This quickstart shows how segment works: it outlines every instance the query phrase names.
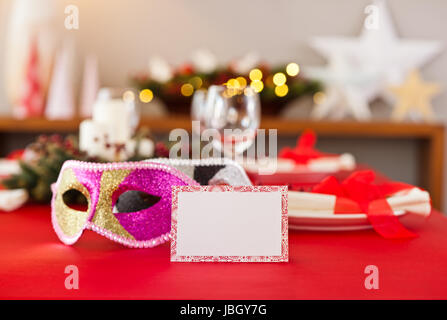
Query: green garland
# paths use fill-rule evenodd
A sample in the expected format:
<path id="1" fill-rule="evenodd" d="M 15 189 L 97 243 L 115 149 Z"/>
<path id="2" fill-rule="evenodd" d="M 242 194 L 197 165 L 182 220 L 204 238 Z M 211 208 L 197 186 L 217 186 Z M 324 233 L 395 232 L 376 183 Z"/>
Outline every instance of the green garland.
<path id="1" fill-rule="evenodd" d="M 66 160 L 74 160 L 98 162 L 107 162 L 102 159 L 89 157 L 84 153 L 79 151 L 78 140 L 77 136 L 70 135 L 65 138 L 58 135 L 47 136 L 43 135 L 38 137 L 36 141 L 27 146 L 19 163 L 21 169 L 20 173 L 11 176 L 1 181 L 1 184 L 8 189 L 26 189 L 30 195 L 30 199 L 36 202 L 45 203 L 50 203 L 52 195 L 51 185 L 56 182 L 63 164 Z M 157 142 L 155 149 L 154 157 L 167 157 L 169 154 L 169 148 L 162 142 Z M 141 129 L 136 135 L 137 145 L 141 138 L 148 137 L 149 133 L 145 129 Z M 139 161 L 147 158 L 137 154 L 128 161 Z M 73 199 L 75 203 L 80 199 Z"/>
<path id="2" fill-rule="evenodd" d="M 182 95 L 181 91 L 181 87 L 186 84 L 192 84 L 195 90 L 202 88 L 208 88 L 210 85 L 227 83 L 228 80 L 243 77 L 250 86 L 250 81 L 249 74 L 239 74 L 232 70 L 231 66 L 220 68 L 213 72 L 209 73 L 197 73 L 191 65 L 184 65 L 176 71 L 172 79 L 167 82 L 162 83 L 150 78 L 150 74 L 142 73 L 136 76 L 132 77 L 131 81 L 134 86 L 141 90 L 146 89 L 150 89 L 156 97 L 160 98 L 169 107 L 173 104 L 182 104 L 185 108 L 189 108 L 191 97 Z M 323 89 L 321 83 L 315 80 L 307 79 L 299 74 L 295 76 L 289 76 L 286 70 L 288 65 L 282 65 L 272 68 L 265 64 L 261 64 L 256 68 L 262 71 L 263 90 L 259 93 L 262 104 L 274 104 L 281 106 L 289 101 L 306 96 L 311 96 Z M 284 96 L 280 97 L 275 92 L 275 85 L 272 80 L 273 76 L 279 72 L 286 75 L 286 83 L 288 87 L 288 93 Z M 200 77 L 200 86 L 197 86 L 194 80 Z"/>
<path id="3" fill-rule="evenodd" d="M 49 137 L 45 136 L 41 136 L 33 143 L 28 146 L 24 153 L 24 159 L 19 161 L 21 172 L 10 177 L 1 182 L 7 189 L 27 189 L 31 199 L 38 202 L 48 203 L 51 199 L 51 184 L 56 182 L 60 170 L 64 162 L 68 160 L 85 160 L 86 156 L 78 151 L 77 139 L 73 135 L 63 139 L 57 135 Z"/>

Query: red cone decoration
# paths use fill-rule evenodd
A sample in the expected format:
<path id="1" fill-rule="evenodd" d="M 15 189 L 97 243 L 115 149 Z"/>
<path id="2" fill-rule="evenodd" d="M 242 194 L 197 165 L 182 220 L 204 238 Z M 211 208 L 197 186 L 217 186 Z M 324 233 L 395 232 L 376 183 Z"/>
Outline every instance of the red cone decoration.
<path id="1" fill-rule="evenodd" d="M 43 115 L 44 107 L 44 96 L 39 76 L 39 57 L 36 39 L 33 39 L 30 44 L 30 51 L 28 63 L 26 71 L 21 101 L 20 105 L 16 111 L 16 115 L 20 118 L 39 117 Z"/>

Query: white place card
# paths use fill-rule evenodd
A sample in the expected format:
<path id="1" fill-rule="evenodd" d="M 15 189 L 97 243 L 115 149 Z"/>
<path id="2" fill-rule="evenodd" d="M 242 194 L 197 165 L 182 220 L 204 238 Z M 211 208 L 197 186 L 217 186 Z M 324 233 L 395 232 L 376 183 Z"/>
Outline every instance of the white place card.
<path id="1" fill-rule="evenodd" d="M 171 261 L 182 262 L 288 262 L 288 241 L 287 186 L 243 186 L 239 187 L 227 186 L 173 186 L 172 191 L 172 198 Z"/>

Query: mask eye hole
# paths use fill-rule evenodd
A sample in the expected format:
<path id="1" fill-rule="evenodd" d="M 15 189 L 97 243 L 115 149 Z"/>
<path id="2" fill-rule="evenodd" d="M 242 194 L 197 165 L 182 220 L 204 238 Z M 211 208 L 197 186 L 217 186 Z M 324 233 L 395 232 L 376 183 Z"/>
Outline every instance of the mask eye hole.
<path id="1" fill-rule="evenodd" d="M 86 197 L 80 191 L 73 189 L 69 190 L 67 190 L 62 196 L 63 201 L 65 205 L 74 210 L 78 211 L 87 212 L 88 208 L 88 201 Z"/>
<path id="2" fill-rule="evenodd" d="M 113 210 L 114 213 L 125 213 L 136 212 L 147 209 L 159 202 L 161 198 L 141 191 L 131 190 L 133 191 L 127 191 L 121 194 L 117 200 Z"/>

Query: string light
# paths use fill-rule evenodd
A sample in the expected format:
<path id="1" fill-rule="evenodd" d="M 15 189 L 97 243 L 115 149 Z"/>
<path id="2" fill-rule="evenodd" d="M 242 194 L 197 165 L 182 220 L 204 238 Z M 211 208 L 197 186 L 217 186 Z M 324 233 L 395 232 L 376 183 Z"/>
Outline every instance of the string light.
<path id="1" fill-rule="evenodd" d="M 275 93 L 278 97 L 282 97 L 286 96 L 289 90 L 288 86 L 285 84 L 283 84 L 283 85 L 275 87 Z"/>
<path id="2" fill-rule="evenodd" d="M 128 90 L 123 93 L 123 97 L 122 97 L 125 102 L 133 102 L 135 99 L 135 95 L 132 91 Z"/>
<path id="3" fill-rule="evenodd" d="M 254 91 L 258 93 L 262 91 L 264 87 L 264 85 L 262 81 L 258 80 L 255 80 L 251 82 L 250 86 Z"/>
<path id="4" fill-rule="evenodd" d="M 260 81 L 262 79 L 263 75 L 262 71 L 258 69 L 254 69 L 250 71 L 249 76 L 250 80 L 255 81 Z"/>
<path id="5" fill-rule="evenodd" d="M 188 97 L 192 95 L 194 91 L 194 87 L 189 83 L 185 83 L 187 84 L 183 84 L 181 88 L 181 94 L 184 96 Z"/>
<path id="6" fill-rule="evenodd" d="M 149 89 L 145 89 L 141 91 L 139 95 L 140 101 L 144 103 L 148 103 L 152 101 L 154 96 L 152 91 Z"/>
<path id="7" fill-rule="evenodd" d="M 326 99 L 326 96 L 324 92 L 318 92 L 314 94 L 313 99 L 314 103 L 318 105 L 323 103 Z"/>
<path id="8" fill-rule="evenodd" d="M 285 84 L 287 79 L 284 73 L 280 72 L 278 73 L 276 73 L 273 78 L 273 83 L 277 86 L 281 86 Z"/>
<path id="9" fill-rule="evenodd" d="M 300 73 L 300 68 L 298 64 L 294 63 L 289 63 L 286 68 L 286 71 L 288 75 L 293 77 L 298 75 L 299 71 Z"/>

